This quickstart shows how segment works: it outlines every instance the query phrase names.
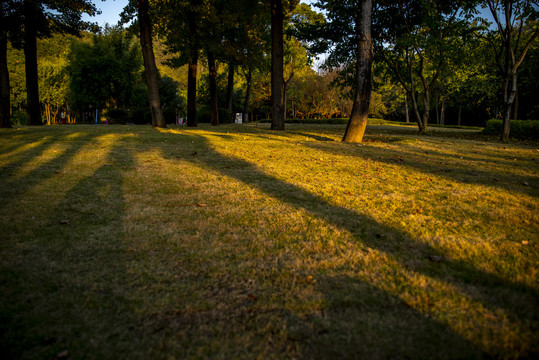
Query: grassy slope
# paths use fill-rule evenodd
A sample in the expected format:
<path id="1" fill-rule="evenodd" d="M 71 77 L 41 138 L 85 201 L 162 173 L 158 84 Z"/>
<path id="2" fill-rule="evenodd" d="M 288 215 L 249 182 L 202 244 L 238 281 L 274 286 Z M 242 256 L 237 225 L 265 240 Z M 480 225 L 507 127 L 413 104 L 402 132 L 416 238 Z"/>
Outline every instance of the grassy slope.
<path id="1" fill-rule="evenodd" d="M 434 136 L 417 136 L 414 129 L 395 126 L 370 126 L 365 145 L 341 144 L 342 126 L 289 125 L 285 133 L 269 131 L 265 125 L 227 126 L 157 130 L 147 127 L 84 126 L 29 128 L 0 130 L 0 352 L 11 358 L 52 358 L 67 350 L 69 358 L 253 358 L 428 358 L 531 357 L 539 354 L 538 331 L 538 151 L 535 144 L 499 144 L 463 131 L 437 131 Z"/>

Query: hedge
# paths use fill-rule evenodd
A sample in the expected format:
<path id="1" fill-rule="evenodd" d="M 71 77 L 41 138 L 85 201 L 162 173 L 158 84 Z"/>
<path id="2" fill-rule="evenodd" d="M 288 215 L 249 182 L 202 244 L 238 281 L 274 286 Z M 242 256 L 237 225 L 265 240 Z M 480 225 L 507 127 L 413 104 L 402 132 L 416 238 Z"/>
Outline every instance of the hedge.
<path id="1" fill-rule="evenodd" d="M 345 125 L 349 122 L 349 118 L 328 118 L 326 119 L 286 119 L 284 123 L 291 124 L 322 124 L 341 125 Z M 377 125 L 390 124 L 391 122 L 386 120 L 380 119 L 376 119 L 368 118 L 368 125 Z M 258 122 L 263 123 L 271 123 L 271 119 L 263 119 Z"/>
<path id="2" fill-rule="evenodd" d="M 510 125 L 510 137 L 517 139 L 539 139 L 539 120 L 511 120 Z M 493 119 L 488 121 L 487 122 L 484 130 L 484 134 L 491 135 L 502 135 L 503 120 Z"/>

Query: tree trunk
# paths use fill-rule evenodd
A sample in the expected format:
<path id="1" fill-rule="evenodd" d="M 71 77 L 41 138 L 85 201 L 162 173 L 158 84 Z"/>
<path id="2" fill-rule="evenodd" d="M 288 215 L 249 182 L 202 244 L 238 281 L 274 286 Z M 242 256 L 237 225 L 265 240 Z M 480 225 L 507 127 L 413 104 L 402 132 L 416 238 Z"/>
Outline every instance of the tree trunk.
<path id="1" fill-rule="evenodd" d="M 42 125 L 39 97 L 38 78 L 37 55 L 37 16 L 38 6 L 35 0 L 24 0 L 24 44 L 25 66 L 26 79 L 27 97 L 27 125 Z"/>
<path id="2" fill-rule="evenodd" d="M 358 16 L 356 20 L 357 51 L 356 56 L 357 56 L 355 74 L 355 95 L 351 114 L 343 139 L 344 142 L 362 142 L 367 123 L 371 93 L 371 73 L 373 57 L 373 53 L 371 31 L 372 0 L 366 0 L 361 2 L 358 12 Z"/>
<path id="3" fill-rule="evenodd" d="M 228 72 L 227 90 L 226 97 L 226 107 L 231 113 L 232 111 L 233 94 L 234 88 L 234 84 L 235 66 L 233 62 L 232 61 L 229 63 Z"/>
<path id="4" fill-rule="evenodd" d="M 10 89 L 9 74 L 7 62 L 7 35 L 4 31 L 0 35 L 0 128 L 11 128 L 10 115 L 10 110 L 11 106 L 10 101 Z"/>
<path id="5" fill-rule="evenodd" d="M 209 74 L 209 90 L 210 96 L 211 118 L 211 124 L 215 126 L 215 125 L 219 125 L 218 108 L 217 90 L 216 75 L 216 65 L 214 55 L 212 51 L 208 50 L 207 53 L 208 64 Z"/>
<path id="6" fill-rule="evenodd" d="M 420 132 L 423 132 L 423 128 L 422 117 L 419 111 L 417 100 L 417 94 L 413 90 L 409 96 L 411 100 L 413 113 L 417 123 Z M 412 89 L 414 89 L 414 85 L 412 81 Z"/>
<path id="7" fill-rule="evenodd" d="M 284 115 L 284 80 L 283 76 L 284 66 L 283 61 L 284 57 L 283 38 L 283 22 L 284 18 L 283 13 L 282 0 L 271 0 L 271 35 L 272 39 L 271 50 L 272 63 L 271 70 L 271 89 L 272 115 L 271 130 L 284 130 L 285 126 Z"/>
<path id="8" fill-rule="evenodd" d="M 462 125 L 461 124 L 461 118 L 462 106 L 459 102 L 458 117 L 458 126 Z"/>
<path id="9" fill-rule="evenodd" d="M 187 127 L 197 127 L 197 96 L 196 92 L 197 80 L 198 51 L 195 51 L 191 56 L 189 63 L 188 72 L 188 83 L 187 116 Z"/>
<path id="10" fill-rule="evenodd" d="M 425 86 L 423 97 L 423 107 L 424 105 L 422 120 L 422 127 L 421 131 L 422 133 L 426 133 L 428 129 L 428 123 L 430 112 L 429 114 L 430 108 L 430 93 L 429 89 Z"/>
<path id="11" fill-rule="evenodd" d="M 504 111 L 503 128 L 501 138 L 502 141 L 506 141 L 509 139 L 510 129 L 510 124 L 511 114 L 513 103 L 515 96 L 517 83 L 517 79 L 516 74 L 508 74 L 504 86 Z"/>
<path id="12" fill-rule="evenodd" d="M 155 61 L 151 31 L 151 23 L 149 13 L 149 4 L 148 0 L 137 0 L 138 14 L 138 19 L 140 31 L 140 41 L 141 45 L 148 90 L 148 97 L 152 120 L 152 125 L 161 128 L 166 128 L 166 124 L 161 107 L 159 93 L 159 76 Z"/>
<path id="13" fill-rule="evenodd" d="M 248 71 L 246 78 L 246 89 L 245 94 L 243 111 L 242 120 L 243 123 L 247 123 L 250 121 L 249 116 L 249 107 L 251 88 L 252 72 L 250 67 Z"/>
<path id="14" fill-rule="evenodd" d="M 406 119 L 406 123 L 408 123 L 410 122 L 410 118 L 408 102 L 408 96 L 405 96 L 405 111 Z"/>
<path id="15" fill-rule="evenodd" d="M 518 85 L 515 85 L 515 96 L 513 104 L 513 117 L 512 115 L 513 120 L 518 120 Z"/>
<path id="16" fill-rule="evenodd" d="M 435 108 L 436 118 L 436 122 L 439 126 L 440 122 L 439 105 L 439 97 L 438 94 L 435 98 Z"/>
<path id="17" fill-rule="evenodd" d="M 446 110 L 445 112 L 446 104 L 445 96 L 443 96 L 442 99 L 441 109 L 440 120 L 440 125 L 445 125 L 445 118 Z"/>

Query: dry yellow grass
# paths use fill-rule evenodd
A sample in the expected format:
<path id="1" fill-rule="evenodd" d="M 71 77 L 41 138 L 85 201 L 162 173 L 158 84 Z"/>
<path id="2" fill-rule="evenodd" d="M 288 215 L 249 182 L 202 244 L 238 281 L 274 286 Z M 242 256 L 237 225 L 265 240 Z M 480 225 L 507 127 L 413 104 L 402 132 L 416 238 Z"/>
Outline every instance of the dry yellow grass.
<path id="1" fill-rule="evenodd" d="M 291 125 L 286 132 L 272 132 L 264 125 L 232 125 L 220 127 L 156 129 L 132 126 L 84 126 L 33 128 L 0 131 L 0 328 L 2 352 L 13 358 L 51 358 L 67 350 L 70 358 L 443 358 L 523 358 L 538 355 L 538 312 L 538 144 L 500 144 L 466 131 L 438 131 L 432 136 L 419 136 L 406 127 L 369 126 L 365 144 L 341 144 L 342 126 Z"/>

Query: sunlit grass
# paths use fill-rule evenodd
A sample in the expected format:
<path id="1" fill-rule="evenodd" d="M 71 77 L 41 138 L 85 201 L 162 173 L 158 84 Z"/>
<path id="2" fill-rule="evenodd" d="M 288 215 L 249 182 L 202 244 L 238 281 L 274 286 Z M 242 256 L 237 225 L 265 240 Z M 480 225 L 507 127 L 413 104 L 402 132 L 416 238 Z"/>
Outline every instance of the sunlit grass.
<path id="1" fill-rule="evenodd" d="M 340 143 L 344 127 L 323 125 L 289 125 L 286 132 L 272 132 L 262 125 L 159 129 L 133 126 L 78 126 L 0 131 L 0 327 L 2 352 L 11 358 L 52 358 L 67 350 L 70 358 L 366 358 L 521 358 L 537 356 L 538 319 L 538 143 L 496 143 L 471 131 L 444 129 L 422 137 L 409 127 L 369 126 L 364 145 Z"/>

